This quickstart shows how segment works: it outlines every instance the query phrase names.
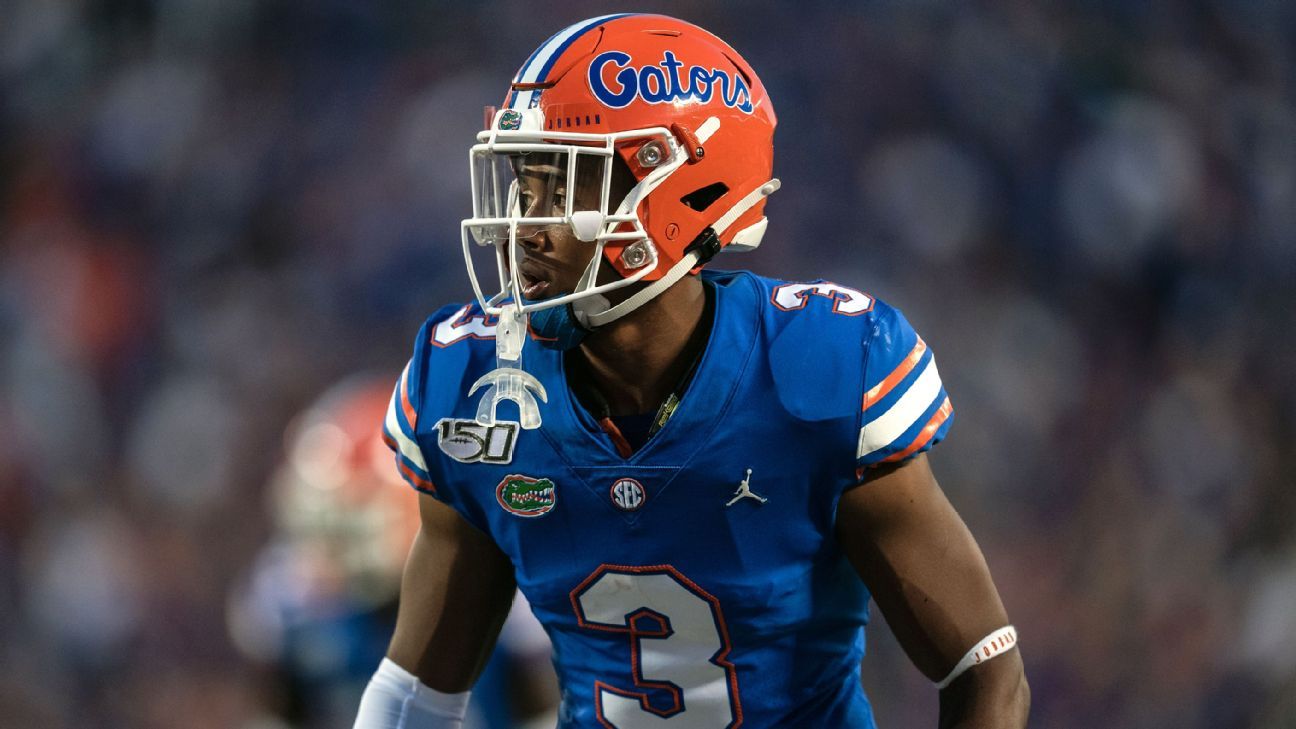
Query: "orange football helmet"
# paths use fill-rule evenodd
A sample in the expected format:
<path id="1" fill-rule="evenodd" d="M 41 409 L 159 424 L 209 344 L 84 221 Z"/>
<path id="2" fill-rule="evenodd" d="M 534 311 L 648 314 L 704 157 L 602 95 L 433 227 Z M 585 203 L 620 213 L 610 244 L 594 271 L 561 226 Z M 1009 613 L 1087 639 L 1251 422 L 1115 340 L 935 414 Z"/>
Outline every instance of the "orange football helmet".
<path id="1" fill-rule="evenodd" d="M 742 56 L 720 39 L 695 25 L 663 15 L 619 14 L 589 19 L 569 26 L 546 41 L 527 58 L 512 81 L 501 109 L 488 108 L 487 123 L 470 152 L 474 216 L 461 222 L 464 255 L 477 299 L 487 313 L 500 317 L 496 334 L 500 370 L 492 374 L 496 400 L 511 399 L 528 411 L 526 389 L 535 387 L 519 369 L 529 313 L 566 305 L 581 328 L 594 329 L 626 315 L 702 265 L 723 248 L 747 251 L 758 246 L 765 229 L 764 200 L 780 186 L 771 176 L 776 115 L 764 86 Z M 592 243 L 591 260 L 574 292 L 536 301 L 525 300 L 518 272 L 518 242 L 549 226 L 568 226 L 577 239 Z M 597 209 L 576 209 L 576 195 L 555 194 L 548 205 L 521 199 L 516 181 L 520 156 L 545 152 L 569 189 L 601 189 Z M 487 298 L 473 263 L 473 243 L 494 248 L 500 290 Z M 628 168 L 635 184 L 621 200 L 612 200 L 613 164 L 618 160 Z M 601 294 L 640 281 L 648 284 L 614 307 Z M 621 278 L 599 285 L 596 276 L 605 259 Z M 594 188 L 577 177 L 595 170 Z"/>

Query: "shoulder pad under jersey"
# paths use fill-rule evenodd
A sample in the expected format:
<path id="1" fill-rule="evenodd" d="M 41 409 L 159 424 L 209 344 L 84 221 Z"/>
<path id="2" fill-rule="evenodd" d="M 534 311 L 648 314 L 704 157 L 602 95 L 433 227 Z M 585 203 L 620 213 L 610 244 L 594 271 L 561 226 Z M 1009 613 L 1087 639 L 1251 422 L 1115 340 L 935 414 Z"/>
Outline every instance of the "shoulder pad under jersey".
<path id="1" fill-rule="evenodd" d="M 944 437 L 951 424 L 952 410 L 931 351 L 898 309 L 860 290 L 826 281 L 782 282 L 763 279 L 770 295 L 767 316 L 770 364 L 781 403 L 790 414 L 808 421 L 853 417 L 858 427 L 857 464 L 861 469 L 881 463 L 903 460 L 931 448 Z"/>
<path id="2" fill-rule="evenodd" d="M 494 338 L 495 318 L 483 313 L 477 303 L 445 306 L 428 318 L 421 328 L 415 341 L 413 355 L 398 379 L 384 420 L 383 437 L 395 454 L 397 467 L 403 478 L 415 488 L 426 493 L 438 495 L 436 485 L 431 478 L 426 457 L 419 445 L 417 434 L 422 413 L 451 413 L 481 373 L 494 364 Z"/>

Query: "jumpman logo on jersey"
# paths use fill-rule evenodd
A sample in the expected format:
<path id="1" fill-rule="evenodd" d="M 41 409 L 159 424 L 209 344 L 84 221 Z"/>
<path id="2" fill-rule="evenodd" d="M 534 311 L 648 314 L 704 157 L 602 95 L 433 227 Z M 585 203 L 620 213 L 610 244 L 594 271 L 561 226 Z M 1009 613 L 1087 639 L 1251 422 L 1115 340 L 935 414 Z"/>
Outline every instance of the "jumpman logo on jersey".
<path id="1" fill-rule="evenodd" d="M 756 500 L 762 504 L 766 503 L 767 498 L 761 496 L 751 490 L 749 480 L 753 470 L 749 468 L 746 472 L 746 475 L 740 484 L 732 499 L 726 503 L 726 507 L 730 506 L 744 498 L 751 498 Z"/>

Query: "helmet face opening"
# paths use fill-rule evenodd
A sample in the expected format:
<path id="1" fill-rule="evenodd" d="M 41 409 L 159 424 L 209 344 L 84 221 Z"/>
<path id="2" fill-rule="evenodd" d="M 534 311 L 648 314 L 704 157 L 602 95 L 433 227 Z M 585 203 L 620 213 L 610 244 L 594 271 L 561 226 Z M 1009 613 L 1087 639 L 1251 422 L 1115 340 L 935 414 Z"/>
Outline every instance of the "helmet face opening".
<path id="1" fill-rule="evenodd" d="M 642 199 L 686 159 L 665 128 L 610 135 L 572 134 L 537 134 L 522 130 L 493 130 L 482 133 L 470 154 L 474 215 L 462 223 L 465 256 L 475 291 L 484 310 L 494 315 L 506 301 L 522 312 L 539 310 L 601 295 L 643 279 L 656 270 L 659 257 L 638 212 Z M 537 251 L 558 247 L 564 260 L 570 263 L 572 241 L 589 248 L 579 254 L 582 274 L 572 284 L 528 295 L 533 283 L 525 280 L 526 260 Z M 638 149 L 650 145 L 661 152 L 655 168 L 638 180 L 624 160 L 623 147 Z M 492 265 L 482 248 L 492 254 L 499 283 L 495 294 L 487 296 L 476 273 Z M 610 247 L 623 265 L 611 269 L 616 275 L 599 277 Z"/>
<path id="2" fill-rule="evenodd" d="M 536 147 L 530 150 L 480 150 L 473 158 L 477 216 L 469 229 L 474 241 L 485 250 L 478 253 L 482 263 L 493 263 L 497 268 L 501 282 L 498 295 L 530 306 L 575 291 L 588 276 L 596 277 L 601 259 L 597 236 L 607 215 L 610 195 L 610 155 L 550 150 Z"/>
<path id="3" fill-rule="evenodd" d="M 567 229 L 574 213 L 580 211 L 605 211 L 610 191 L 605 183 L 610 177 L 606 174 L 609 158 L 603 155 L 533 149 L 521 151 L 498 151 L 484 150 L 473 156 L 474 175 L 474 219 L 501 221 L 494 223 L 484 222 L 473 225 L 471 231 L 478 244 L 499 244 L 508 241 L 509 221 L 517 221 L 518 238 L 526 239 L 554 229 Z"/>

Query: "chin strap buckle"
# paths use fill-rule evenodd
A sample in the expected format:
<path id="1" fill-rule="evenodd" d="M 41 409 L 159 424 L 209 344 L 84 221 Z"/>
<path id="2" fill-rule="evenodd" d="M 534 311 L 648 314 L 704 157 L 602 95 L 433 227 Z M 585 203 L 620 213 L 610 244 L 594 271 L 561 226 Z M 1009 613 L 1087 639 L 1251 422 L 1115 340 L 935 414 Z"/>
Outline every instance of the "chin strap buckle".
<path id="1" fill-rule="evenodd" d="M 722 243 L 717 232 L 711 227 L 706 227 L 685 249 L 685 253 L 696 252 L 697 258 L 697 265 L 702 265 L 710 261 L 722 248 Z"/>

